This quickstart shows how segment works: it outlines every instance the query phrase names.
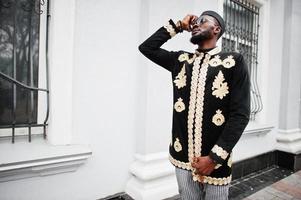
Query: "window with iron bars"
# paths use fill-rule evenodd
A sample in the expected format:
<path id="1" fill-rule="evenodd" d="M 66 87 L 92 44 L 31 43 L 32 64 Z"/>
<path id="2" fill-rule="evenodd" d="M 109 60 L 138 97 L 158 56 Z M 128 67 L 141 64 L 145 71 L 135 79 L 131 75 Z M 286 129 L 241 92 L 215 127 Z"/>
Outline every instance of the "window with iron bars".
<path id="1" fill-rule="evenodd" d="M 263 106 L 259 88 L 257 81 L 258 54 L 259 18 L 259 7 L 245 0 L 224 0 L 223 7 L 223 15 L 226 25 L 226 30 L 224 35 L 222 39 L 222 47 L 227 51 L 235 51 L 241 53 L 244 57 L 245 61 L 247 64 L 250 75 L 251 85 L 251 114 L 250 119 L 255 121 L 256 114 L 262 110 Z"/>
<path id="2" fill-rule="evenodd" d="M 44 139 L 46 136 L 46 131 L 49 109 L 48 103 L 49 99 L 48 80 L 48 68 L 46 71 L 46 89 L 38 88 L 40 79 L 39 75 L 40 37 L 40 17 L 43 13 L 41 6 L 45 5 L 45 0 L 0 0 L 0 132 L 11 128 L 12 143 L 14 142 L 16 129 L 27 128 L 28 138 L 31 142 L 32 127 L 43 127 Z M 38 102 L 39 92 L 46 92 L 46 112 L 43 122 L 39 124 L 38 119 Z"/>

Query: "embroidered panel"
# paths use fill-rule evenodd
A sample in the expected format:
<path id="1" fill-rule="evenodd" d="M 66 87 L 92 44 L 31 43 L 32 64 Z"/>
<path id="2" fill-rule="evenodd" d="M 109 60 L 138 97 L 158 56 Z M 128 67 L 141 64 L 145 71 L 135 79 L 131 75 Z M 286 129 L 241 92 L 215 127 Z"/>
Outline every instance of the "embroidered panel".
<path id="1" fill-rule="evenodd" d="M 209 65 L 212 67 L 216 67 L 220 65 L 221 65 L 225 68 L 230 68 L 234 66 L 235 66 L 235 61 L 232 55 L 230 55 L 226 58 L 222 60 L 221 60 L 219 55 L 217 55 L 209 61 Z"/>
<path id="2" fill-rule="evenodd" d="M 177 102 L 174 104 L 174 108 L 177 112 L 181 112 L 185 110 L 185 105 L 182 98 L 178 98 Z"/>
<path id="3" fill-rule="evenodd" d="M 194 139 L 194 146 L 195 144 L 194 151 L 196 157 L 201 156 L 202 136 L 202 129 L 203 113 L 204 97 L 205 85 L 208 67 L 208 63 L 210 58 L 210 54 L 206 54 L 202 64 L 201 66 L 198 83 L 197 86 L 198 87 L 197 92 L 196 108 L 195 113 L 195 120 Z"/>
<path id="4" fill-rule="evenodd" d="M 217 126 L 221 126 L 225 121 L 225 119 L 223 115 L 221 110 L 218 109 L 216 112 L 216 113 L 212 118 L 212 122 Z"/>
<path id="5" fill-rule="evenodd" d="M 193 57 L 192 57 L 186 61 L 190 64 L 192 64 L 193 63 L 196 57 L 196 54 L 193 54 Z"/>
<path id="6" fill-rule="evenodd" d="M 182 146 L 178 138 L 176 138 L 176 141 L 174 143 L 174 148 L 176 152 L 178 152 L 182 151 Z"/>
<path id="7" fill-rule="evenodd" d="M 192 64 L 197 56 L 196 54 L 192 54 L 194 55 L 190 58 L 189 59 L 189 54 L 187 53 L 182 53 L 178 58 L 179 61 L 182 62 L 186 61 L 190 64 Z"/>
<path id="8" fill-rule="evenodd" d="M 177 87 L 178 89 L 182 88 L 186 86 L 186 76 L 185 72 L 186 74 L 185 68 L 185 64 L 184 64 L 181 70 L 175 78 L 175 80 L 173 81 Z"/>
<path id="9" fill-rule="evenodd" d="M 197 86 L 199 71 L 201 59 L 203 58 L 204 54 L 202 53 L 198 56 L 200 57 L 196 57 L 194 62 L 192 74 L 191 84 L 190 93 L 190 97 L 188 115 L 187 127 L 188 129 L 188 158 L 191 163 L 194 155 L 193 135 L 193 128 L 195 111 L 196 95 L 197 90 Z"/>
<path id="10" fill-rule="evenodd" d="M 235 66 L 235 60 L 234 60 L 232 55 L 229 56 L 225 59 L 223 61 L 223 66 L 226 68 L 230 68 L 234 66 Z"/>
<path id="11" fill-rule="evenodd" d="M 178 58 L 179 61 L 182 62 L 183 62 L 189 59 L 189 57 L 188 53 L 184 53 L 180 54 L 180 56 Z"/>
<path id="12" fill-rule="evenodd" d="M 223 74 L 222 71 L 219 71 L 218 75 L 214 77 L 216 78 L 215 79 L 213 83 L 212 89 L 213 91 L 212 90 L 212 95 L 213 95 L 217 98 L 223 99 L 223 97 L 225 97 L 229 92 L 229 88 L 226 81 L 225 83 L 224 81 L 225 79 Z"/>
<path id="13" fill-rule="evenodd" d="M 213 67 L 214 67 L 218 66 L 222 64 L 222 62 L 219 55 L 215 55 L 217 56 L 213 56 L 215 57 L 213 58 L 209 61 L 209 65 Z"/>

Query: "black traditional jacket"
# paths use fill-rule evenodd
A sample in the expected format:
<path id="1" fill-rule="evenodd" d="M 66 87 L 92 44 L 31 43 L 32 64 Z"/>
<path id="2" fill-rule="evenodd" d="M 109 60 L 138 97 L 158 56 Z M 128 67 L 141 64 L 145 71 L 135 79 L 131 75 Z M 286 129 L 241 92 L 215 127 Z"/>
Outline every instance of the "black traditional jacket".
<path id="1" fill-rule="evenodd" d="M 169 20 L 168 24 L 162 27 L 139 46 L 139 50 L 149 59 L 171 72 L 172 77 L 174 102 L 172 132 L 172 139 L 169 149 L 171 163 L 175 166 L 184 169 L 192 171 L 193 179 L 200 182 L 217 185 L 225 185 L 231 183 L 232 150 L 235 145 L 241 136 L 249 120 L 250 110 L 250 82 L 247 67 L 241 54 L 234 52 L 221 52 L 219 46 L 209 51 L 192 53 L 181 51 L 170 51 L 160 48 L 163 44 L 179 32 L 173 21 Z M 195 174 L 191 164 L 193 156 L 206 156 L 209 155 L 217 164 L 213 172 L 207 176 L 203 176 Z"/>

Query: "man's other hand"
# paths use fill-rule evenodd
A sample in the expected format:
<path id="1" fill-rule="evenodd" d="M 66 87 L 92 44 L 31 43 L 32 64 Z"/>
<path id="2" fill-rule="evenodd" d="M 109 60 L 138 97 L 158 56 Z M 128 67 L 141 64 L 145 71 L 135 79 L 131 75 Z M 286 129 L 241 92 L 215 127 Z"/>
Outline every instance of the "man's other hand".
<path id="1" fill-rule="evenodd" d="M 193 159 L 193 163 L 192 161 L 191 166 L 195 168 L 195 173 L 201 175 L 210 175 L 211 173 L 214 169 L 216 165 L 216 163 L 208 156 L 204 156 L 202 157 L 194 157 Z"/>

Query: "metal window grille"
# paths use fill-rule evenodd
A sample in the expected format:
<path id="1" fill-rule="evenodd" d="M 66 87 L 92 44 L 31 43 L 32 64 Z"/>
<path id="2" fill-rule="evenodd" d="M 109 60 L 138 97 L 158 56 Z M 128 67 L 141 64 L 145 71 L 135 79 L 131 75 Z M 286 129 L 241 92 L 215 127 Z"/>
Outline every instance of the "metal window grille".
<path id="1" fill-rule="evenodd" d="M 48 77 L 48 59 L 47 55 L 48 49 L 48 27 L 46 33 L 46 89 L 38 88 L 39 72 L 40 17 L 43 13 L 41 6 L 45 5 L 45 0 L 0 0 L 0 130 L 8 128 L 12 130 L 12 143 L 15 143 L 15 132 L 16 128 L 28 128 L 28 139 L 31 143 L 32 131 L 32 127 L 43 127 L 43 134 L 46 139 L 46 129 L 49 112 L 49 100 Z M 43 123 L 38 124 L 37 120 L 38 106 L 38 92 L 46 92 L 46 115 Z M 47 1 L 47 28 L 48 26 L 48 21 L 50 17 L 49 12 L 49 1 Z"/>
<path id="2" fill-rule="evenodd" d="M 251 81 L 251 120 L 255 120 L 256 114 L 261 111 L 263 107 L 257 80 L 258 54 L 258 45 L 259 23 L 259 7 L 245 0 L 225 0 L 223 6 L 224 14 L 224 18 L 226 25 L 226 31 L 222 39 L 222 45 L 225 50 L 230 51 L 235 51 L 241 53 L 244 57 L 246 63 L 247 63 Z"/>

